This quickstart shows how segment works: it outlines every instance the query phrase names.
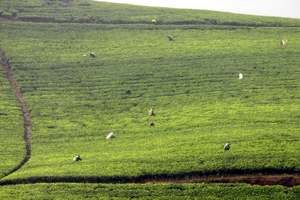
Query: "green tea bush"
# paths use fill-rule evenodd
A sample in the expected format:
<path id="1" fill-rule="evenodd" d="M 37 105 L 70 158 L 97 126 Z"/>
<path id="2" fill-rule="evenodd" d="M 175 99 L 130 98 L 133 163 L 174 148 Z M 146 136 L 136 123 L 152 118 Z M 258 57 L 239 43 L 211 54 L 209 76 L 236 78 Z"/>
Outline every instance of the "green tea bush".
<path id="1" fill-rule="evenodd" d="M 227 12 L 217 12 L 202 10 L 179 9 L 141 6 L 137 6 L 126 4 L 119 4 L 103 2 L 96 2 L 92 0 L 69 0 L 66 7 L 61 5 L 62 1 L 38 0 L 27 1 L 17 0 L 13 1 L 7 0 L 1 0 L 2 3 L 0 7 L 2 16 L 11 19 L 15 19 L 23 21 L 44 22 L 62 22 L 79 23 L 116 24 L 151 24 L 151 19 L 156 19 L 156 25 L 170 25 L 174 24 L 181 25 L 191 24 L 196 25 L 214 25 L 237 26 L 250 26 L 259 27 L 266 26 L 271 27 L 294 26 L 299 27 L 299 19 L 294 19 L 274 17 L 265 17 L 248 15 L 225 13 Z"/>
<path id="2" fill-rule="evenodd" d="M 269 28 L 222 30 L 214 29 L 192 30 L 181 30 L 179 26 L 173 26 L 169 31 L 164 27 L 149 31 L 147 26 L 127 25 L 122 29 L 123 25 L 118 25 L 113 29 L 106 29 L 107 25 L 53 24 L 41 24 L 3 23 L 7 28 L 1 45 L 5 48 L 20 88 L 24 95 L 33 122 L 32 159 L 21 169 L 10 178 L 24 177 L 73 176 L 127 177 L 154 176 L 172 176 L 178 174 L 253 172 L 298 171 L 297 150 L 299 143 L 297 135 L 298 104 L 297 85 L 298 69 L 297 28 Z M 294 42 L 284 47 L 280 46 L 278 37 L 284 35 Z M 72 164 L 72 157 L 80 153 L 84 159 L 82 163 Z M 223 153 L 222 145 L 228 141 L 232 143 L 232 151 Z M 111 141 L 105 140 L 106 135 L 113 131 L 118 137 Z M 146 114 L 152 106 L 158 115 L 151 118 Z M 166 36 L 170 31 L 175 36 L 175 41 L 168 41 Z M 239 72 L 244 72 L 245 80 L 238 80 L 237 76 Z M 96 58 L 89 58 L 90 51 L 96 52 Z M 133 91 L 131 95 L 124 94 L 127 87 Z M 157 126 L 150 128 L 149 121 L 154 121 Z"/>
<path id="3" fill-rule="evenodd" d="M 203 175 L 253 173 L 299 172 L 299 138 L 297 134 L 299 130 L 299 104 L 300 98 L 298 90 L 299 20 L 238 15 L 208 11 L 195 11 L 155 8 L 84 1 L 70 1 L 70 6 L 65 9 L 60 6 L 58 1 L 41 1 L 33 0 L 28 2 L 6 1 L 1 6 L 2 11 L 18 10 L 17 16 L 20 21 L 42 21 L 46 23 L 1 22 L 0 45 L 5 51 L 19 87 L 24 96 L 32 121 L 32 152 L 30 160 L 20 169 L 10 175 L 25 155 L 21 110 L 3 75 L 1 81 L 1 118 L 3 146 L 2 154 L 8 161 L 1 165 L 1 184 L 71 181 L 76 182 L 91 180 L 102 182 L 133 182 L 142 178 L 175 178 L 185 175 L 190 177 Z M 66 191 L 72 191 L 85 186 L 70 199 L 97 198 L 100 193 L 106 198 L 148 198 L 150 191 L 155 191 L 149 199 L 185 198 L 200 197 L 220 199 L 225 197 L 258 198 L 292 199 L 298 196 L 296 187 L 290 190 L 282 187 L 264 187 L 244 185 L 183 185 L 177 184 L 147 185 L 117 185 L 118 190 L 114 190 L 111 185 L 98 185 L 102 189 L 96 194 L 97 186 L 74 184 L 44 186 L 38 184 L 34 198 L 44 197 L 47 190 L 59 191 L 60 198 L 66 198 Z M 30 194 L 26 185 L 1 186 L 0 196 L 5 198 L 9 196 L 27 199 Z M 106 135 L 114 131 L 116 138 L 112 140 L 105 140 Z M 78 154 L 84 159 L 76 164 L 71 160 Z M 227 142 L 231 142 L 231 150 L 224 152 L 223 145 Z M 289 39 L 286 46 L 279 46 L 279 39 Z M 148 116 L 149 108 L 154 108 L 156 116 Z M 168 34 L 175 36 L 173 42 L 166 39 Z M 156 25 L 148 23 L 154 17 L 158 20 Z M 244 73 L 244 80 L 238 80 L 238 73 Z M 90 52 L 96 52 L 96 58 L 89 57 Z M 149 127 L 149 121 L 154 121 L 155 127 Z M 134 194 L 131 190 L 139 190 L 141 194 Z M 133 91 L 130 95 L 125 93 L 126 89 Z"/>
<path id="4" fill-rule="evenodd" d="M 163 184 L 74 184 L 61 183 L 57 184 L 35 184 L 3 186 L 1 187 L 0 198 L 9 200 L 14 199 L 83 199 L 163 199 L 222 199 L 226 198 L 231 199 L 295 199 L 299 198 L 299 187 L 288 188 L 280 186 L 253 186 L 245 184 L 173 184 L 167 183 Z"/>
<path id="5" fill-rule="evenodd" d="M 23 137 L 24 132 L 23 127 L 23 122 L 21 113 L 21 109 L 9 84 L 3 72 L 0 77 L 0 89 L 1 87 L 0 101 L 1 105 L 0 106 L 0 155 L 3 160 L 0 164 L 0 179 L 4 176 L 9 174 L 13 169 L 18 167 L 23 158 L 26 156 L 25 143 Z"/>

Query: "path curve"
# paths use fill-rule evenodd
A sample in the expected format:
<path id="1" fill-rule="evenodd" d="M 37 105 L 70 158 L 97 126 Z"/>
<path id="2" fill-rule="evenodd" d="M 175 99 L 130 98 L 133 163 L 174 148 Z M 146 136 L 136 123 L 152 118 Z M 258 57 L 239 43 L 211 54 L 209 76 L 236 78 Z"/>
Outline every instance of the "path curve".
<path id="1" fill-rule="evenodd" d="M 137 178 L 137 180 L 126 181 L 118 180 L 116 183 L 151 183 L 155 184 L 160 183 L 245 183 L 253 185 L 280 185 L 288 187 L 292 187 L 300 184 L 300 174 L 295 172 L 290 174 L 286 173 L 266 174 L 258 175 L 260 174 L 250 175 L 243 174 L 229 175 L 225 176 L 223 175 L 199 176 L 188 176 L 176 175 L 171 178 L 165 177 L 155 177 L 147 178 L 145 177 Z M 4 51 L 0 48 L 0 54 L 3 66 L 6 73 L 6 76 L 20 104 L 22 110 L 24 125 L 24 137 L 26 149 L 27 153 L 26 156 L 17 167 L 11 170 L 9 174 L 13 173 L 19 169 L 30 159 L 31 155 L 31 145 L 32 127 L 30 119 L 30 114 L 26 107 L 26 103 L 14 77 L 13 72 L 10 66 L 7 58 Z M 36 179 L 31 181 L 27 180 L 21 181 L 22 184 L 27 183 L 48 182 L 46 183 L 61 182 L 67 182 L 90 183 L 114 183 L 114 181 L 104 181 L 100 179 L 94 178 L 85 178 L 81 179 L 75 178 L 73 181 L 72 178 L 67 180 L 65 178 L 59 179 L 61 178 L 47 179 L 50 181 L 46 181 L 41 177 L 40 181 Z M 7 182 L 6 184 L 17 184 L 21 182 L 15 183 L 11 182 L 12 183 Z"/>
<path id="2" fill-rule="evenodd" d="M 9 64 L 7 57 L 5 56 L 5 52 L 3 51 L 1 47 L 0 48 L 0 54 L 2 62 L 2 64 L 6 73 L 6 76 L 14 92 L 21 107 L 23 117 L 24 127 L 24 136 L 26 151 L 26 157 L 21 161 L 19 165 L 12 170 L 11 169 L 10 174 L 18 170 L 19 169 L 30 159 L 31 155 L 31 140 L 32 128 L 30 120 L 30 114 L 28 110 L 27 109 L 26 104 L 24 100 L 23 95 L 20 90 L 14 77 L 13 72 Z"/>

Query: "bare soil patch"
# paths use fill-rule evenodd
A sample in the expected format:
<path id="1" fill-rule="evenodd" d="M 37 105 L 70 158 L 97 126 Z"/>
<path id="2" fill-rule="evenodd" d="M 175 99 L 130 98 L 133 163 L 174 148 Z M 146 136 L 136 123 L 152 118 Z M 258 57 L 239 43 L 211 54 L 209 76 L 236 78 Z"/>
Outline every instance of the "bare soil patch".
<path id="1" fill-rule="evenodd" d="M 298 174 L 277 174 L 271 175 L 265 174 L 267 175 L 239 175 L 217 176 L 190 178 L 183 178 L 175 180 L 173 179 L 169 180 L 169 179 L 144 180 L 141 180 L 141 183 L 166 183 L 170 182 L 175 183 L 244 183 L 254 185 L 259 185 L 263 186 L 268 185 L 280 185 L 288 187 L 292 187 L 295 186 L 300 185 L 300 175 Z"/>

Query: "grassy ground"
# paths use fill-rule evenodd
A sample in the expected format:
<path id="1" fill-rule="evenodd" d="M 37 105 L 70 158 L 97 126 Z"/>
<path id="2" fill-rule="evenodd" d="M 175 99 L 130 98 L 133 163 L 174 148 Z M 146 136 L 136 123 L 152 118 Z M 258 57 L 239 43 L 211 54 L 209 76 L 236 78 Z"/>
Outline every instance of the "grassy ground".
<path id="1" fill-rule="evenodd" d="M 75 23 L 80 22 L 89 23 L 132 24 L 151 23 L 152 19 L 156 20 L 157 24 L 178 24 L 219 25 L 234 25 L 241 26 L 241 25 L 262 27 L 261 26 L 275 27 L 286 26 L 295 26 L 299 27 L 299 19 L 294 19 L 274 17 L 265 17 L 236 14 L 231 14 L 223 12 L 216 12 L 201 10 L 202 11 L 195 10 L 181 9 L 163 8 L 140 6 L 136 6 L 124 4 L 116 4 L 101 2 L 97 2 L 90 0 L 66 0 L 62 1 L 54 0 L 26 0 L 28 1 L 18 0 L 13 1 L 7 0 L 1 0 L 0 17 L 9 19 L 25 21 L 68 22 Z M 68 6 L 62 6 L 60 2 L 66 2 Z"/>
<path id="2" fill-rule="evenodd" d="M 60 179 L 91 177 L 105 180 L 151 176 L 175 176 L 179 174 L 196 174 L 250 172 L 272 172 L 277 171 L 290 172 L 299 171 L 298 151 L 299 141 L 299 105 L 300 97 L 298 93 L 299 67 L 299 29 L 292 19 L 284 22 L 296 27 L 268 27 L 250 26 L 239 26 L 182 24 L 175 20 L 159 24 L 141 23 L 135 24 L 127 18 L 128 22 L 121 24 L 35 23 L 9 22 L 1 22 L 1 36 L 0 45 L 5 51 L 29 110 L 33 127 L 32 150 L 32 157 L 20 170 L 6 177 L 2 181 L 26 181 L 26 179 Z M 17 141 L 21 142 L 21 115 L 14 112 L 17 102 L 10 104 L 12 111 L 7 111 L 10 117 L 6 126 L 18 127 L 15 132 L 20 136 Z M 3 77 L 2 87 L 8 97 L 2 95 L 4 104 L 14 97 Z M 20 151 L 20 145 L 15 148 L 9 148 L 15 156 L 13 160 L 19 160 L 26 153 L 15 153 Z M 80 163 L 72 163 L 72 157 L 79 153 L 84 160 Z M 231 142 L 233 148 L 228 152 L 224 152 L 222 148 L 225 142 Z M 113 131 L 117 137 L 113 140 L 106 140 L 104 136 Z M 16 140 L 10 133 L 8 146 L 13 147 Z M 283 38 L 288 40 L 287 46 L 280 46 L 278 41 Z M 150 108 L 154 108 L 156 115 L 151 117 L 147 115 Z M 267 26 L 270 19 L 277 23 L 275 18 L 260 18 L 267 20 L 262 23 Z M 96 58 L 89 58 L 90 51 L 96 52 Z M 168 33 L 174 36 L 174 42 L 167 39 Z M 240 72 L 244 74 L 244 80 L 237 80 Z M 133 92 L 129 95 L 125 94 L 127 87 Z M 149 127 L 149 121 L 154 121 L 155 127 Z M 112 4 L 99 4 L 111 9 Z M 193 16 L 203 11 L 190 11 Z M 210 17 L 214 20 L 214 13 L 210 11 Z M 12 169 L 17 162 L 9 164 Z M 226 14 L 229 18 L 237 15 Z M 241 23 L 248 18 L 240 18 Z M 7 167 L 0 165 L 8 173 Z M 220 189 L 226 190 L 221 184 Z"/>
<path id="3" fill-rule="evenodd" d="M 43 184 L 25 185 L 3 186 L 1 188 L 0 197 L 7 200 L 16 199 L 24 200 L 31 199 L 93 199 L 171 199 L 227 199 L 295 199 L 299 198 L 300 192 L 298 187 L 288 188 L 280 186 L 252 186 L 245 184 L 176 184 L 124 184 L 126 185 L 118 184 L 62 184 Z"/>
<path id="4" fill-rule="evenodd" d="M 0 178 L 10 173 L 13 168 L 17 166 L 26 154 L 24 150 L 25 145 L 23 137 L 23 123 L 22 119 L 21 110 L 14 94 L 5 76 L 5 73 L 1 72 L 0 83 L 1 92 L 0 97 L 0 128 L 1 126 L 0 133 L 0 156 L 6 161 L 0 163 Z"/>
<path id="5" fill-rule="evenodd" d="M 214 29 L 196 30 L 192 29 L 182 30 L 180 26 L 173 25 L 171 30 L 158 27 L 154 30 L 149 30 L 148 25 L 117 26 L 112 30 L 103 25 L 43 24 L 13 24 L 7 23 L 6 26 L 18 27 L 17 30 L 7 29 L 7 37 L 2 46 L 6 49 L 14 72 L 31 114 L 33 126 L 33 156 L 26 166 L 11 177 L 52 176 L 129 176 L 136 177 L 145 175 L 191 173 L 203 172 L 208 173 L 239 170 L 246 171 L 298 170 L 297 149 L 299 138 L 296 134 L 299 128 L 298 122 L 299 98 L 297 91 L 297 79 L 299 70 L 297 64 L 299 51 L 296 28 L 263 28 L 227 30 Z M 73 155 L 80 153 L 85 161 L 75 166 L 71 161 Z M 286 46 L 280 46 L 278 40 L 282 34 L 292 41 Z M 228 141 L 232 142 L 232 150 L 227 153 L 222 151 L 222 145 Z M 110 132 L 115 132 L 117 139 L 108 142 L 104 137 Z M 95 59 L 81 56 L 93 50 L 97 55 Z M 156 113 L 156 117 L 148 117 L 147 112 L 153 107 Z M 173 42 L 165 37 L 171 31 L 175 38 Z M 239 72 L 244 73 L 244 80 L 238 80 L 237 76 Z M 133 91 L 131 95 L 124 94 L 127 87 Z M 149 121 L 154 121 L 157 126 L 150 128 Z M 27 49 L 27 55 L 21 52 Z"/>

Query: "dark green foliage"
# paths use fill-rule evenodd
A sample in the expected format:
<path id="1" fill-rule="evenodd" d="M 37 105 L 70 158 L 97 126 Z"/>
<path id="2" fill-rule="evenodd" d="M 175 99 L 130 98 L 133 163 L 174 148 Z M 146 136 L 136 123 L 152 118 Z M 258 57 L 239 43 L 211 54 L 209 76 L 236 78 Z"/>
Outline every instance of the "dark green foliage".
<path id="1" fill-rule="evenodd" d="M 0 156 L 3 160 L 0 164 L 0 178 L 10 173 L 14 168 L 18 166 L 23 158 L 27 154 L 24 148 L 25 144 L 23 138 L 23 122 L 21 113 L 21 109 L 9 84 L 4 74 L 1 74 L 0 79 L 0 86 L 1 90 L 0 99 Z"/>
<path id="2" fill-rule="evenodd" d="M 156 19 L 156 25 L 160 25 L 164 24 L 171 25 L 173 24 L 182 25 L 192 24 L 197 25 L 214 25 L 247 26 L 253 26 L 257 27 L 266 26 L 276 27 L 285 26 L 299 26 L 299 19 L 294 19 L 270 17 L 265 17 L 217 12 L 202 10 L 173 9 L 169 8 L 162 8 L 142 6 L 137 6 L 125 4 L 118 4 L 102 2 L 97 2 L 90 0 L 66 0 L 62 1 L 58 0 L 53 1 L 51 0 L 13 0 L 1 0 L 0 13 L 0 17 L 4 17 L 10 19 L 15 19 L 23 21 L 48 22 L 64 22 L 79 23 L 118 24 L 151 24 L 151 19 Z"/>
<path id="3" fill-rule="evenodd" d="M 1 187 L 0 198 L 8 200 L 15 199 L 33 199 L 103 199 L 171 199 L 223 199 L 238 199 L 242 200 L 247 199 L 278 199 L 282 200 L 289 199 L 298 199 L 300 195 L 299 187 L 287 188 L 280 186 L 254 186 L 243 184 L 174 184 L 35 184 L 33 185 L 26 185 L 4 186 Z"/>
<path id="4" fill-rule="evenodd" d="M 47 176 L 49 170 L 54 170 L 58 176 L 68 175 L 75 176 L 79 173 L 69 161 L 77 152 L 83 155 L 80 176 L 96 176 L 137 177 L 147 175 L 169 176 L 184 173 L 192 174 L 199 173 L 241 172 L 258 171 L 270 172 L 279 170 L 290 171 L 298 171 L 298 152 L 299 138 L 297 134 L 299 114 L 298 76 L 299 72 L 297 65 L 299 53 L 297 35 L 298 28 L 265 28 L 225 30 L 219 29 L 181 30 L 179 26 L 172 26 L 175 40 L 171 42 L 166 38 L 167 27 L 159 27 L 155 30 L 149 30 L 147 25 L 116 25 L 111 29 L 106 25 L 58 24 L 40 24 L 4 23 L 5 30 L 2 45 L 6 50 L 19 85 L 31 114 L 33 126 L 33 146 L 36 150 L 27 166 L 19 172 L 25 176 Z M 283 35 L 292 41 L 283 47 L 279 45 L 279 38 Z M 229 140 L 232 144 L 232 148 L 227 154 L 222 151 L 223 145 Z M 113 131 L 118 137 L 112 141 L 106 141 L 104 136 Z M 147 114 L 153 106 L 157 115 L 151 119 Z M 82 57 L 92 51 L 96 53 L 97 58 Z M 245 80 L 238 80 L 238 72 L 244 72 Z M 155 121 L 156 127 L 149 129 L 149 121 Z M 129 96 L 124 92 L 128 87 L 133 91 Z"/>

